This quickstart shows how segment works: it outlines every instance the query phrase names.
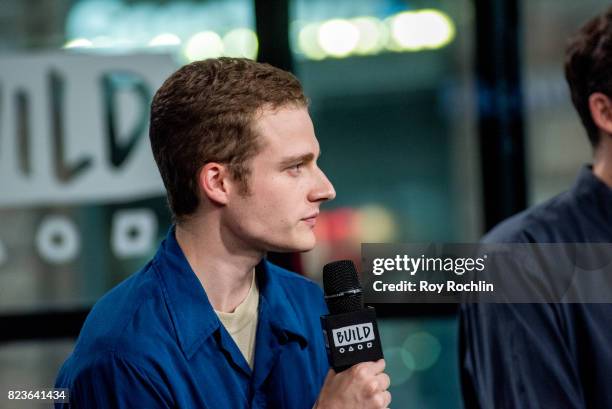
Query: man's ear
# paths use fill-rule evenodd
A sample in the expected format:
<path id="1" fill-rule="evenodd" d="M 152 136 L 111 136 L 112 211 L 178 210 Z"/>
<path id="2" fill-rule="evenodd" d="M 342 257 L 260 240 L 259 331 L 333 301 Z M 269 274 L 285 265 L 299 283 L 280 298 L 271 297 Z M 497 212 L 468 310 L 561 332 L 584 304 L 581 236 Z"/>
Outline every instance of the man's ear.
<path id="1" fill-rule="evenodd" d="M 608 134 L 612 134 L 612 102 L 608 96 L 600 92 L 595 92 L 589 96 L 589 107 L 591 115 L 596 126 L 602 131 Z"/>
<path id="2" fill-rule="evenodd" d="M 198 176 L 198 184 L 200 189 L 212 202 L 223 205 L 228 203 L 228 184 L 230 175 L 227 167 L 219 163 L 213 162 L 209 162 L 200 169 Z"/>

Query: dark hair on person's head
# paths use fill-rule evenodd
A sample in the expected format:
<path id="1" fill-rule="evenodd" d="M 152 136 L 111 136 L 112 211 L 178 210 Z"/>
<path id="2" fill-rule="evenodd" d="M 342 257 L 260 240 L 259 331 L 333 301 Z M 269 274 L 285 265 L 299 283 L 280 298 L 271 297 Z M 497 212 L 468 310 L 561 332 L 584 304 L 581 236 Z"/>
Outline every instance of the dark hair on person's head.
<path id="1" fill-rule="evenodd" d="M 594 148 L 598 145 L 600 137 L 599 130 L 592 118 L 589 107 L 589 96 L 596 92 L 600 92 L 612 98 L 612 7 L 608 10 L 587 22 L 569 42 L 566 50 L 565 75 L 570 89 L 572 101 L 587 132 L 590 141 Z"/>
<path id="2" fill-rule="evenodd" d="M 298 80 L 290 73 L 269 65 L 240 58 L 220 58 L 194 62 L 184 66 L 170 76 L 156 93 L 152 101 L 149 134 L 153 154 L 167 192 L 168 202 L 175 221 L 180 222 L 195 212 L 199 205 L 198 172 L 206 163 L 215 162 L 226 164 L 232 177 L 240 183 L 242 193 L 248 194 L 249 160 L 261 150 L 261 144 L 253 127 L 256 115 L 266 109 L 277 109 L 287 106 L 306 107 L 308 103 Z"/>

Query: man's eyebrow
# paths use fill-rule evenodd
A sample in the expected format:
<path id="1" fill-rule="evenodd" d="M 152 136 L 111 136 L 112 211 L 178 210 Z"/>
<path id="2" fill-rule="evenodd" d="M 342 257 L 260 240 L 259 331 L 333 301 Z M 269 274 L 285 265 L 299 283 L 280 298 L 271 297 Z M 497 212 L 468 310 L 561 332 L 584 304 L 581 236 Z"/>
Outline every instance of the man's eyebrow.
<path id="1" fill-rule="evenodd" d="M 281 166 L 289 166 L 298 163 L 305 162 L 309 162 L 315 159 L 315 155 L 312 153 L 309 153 L 305 154 L 292 156 L 285 158 L 280 162 Z M 317 156 L 320 156 L 320 152 L 319 155 Z"/>

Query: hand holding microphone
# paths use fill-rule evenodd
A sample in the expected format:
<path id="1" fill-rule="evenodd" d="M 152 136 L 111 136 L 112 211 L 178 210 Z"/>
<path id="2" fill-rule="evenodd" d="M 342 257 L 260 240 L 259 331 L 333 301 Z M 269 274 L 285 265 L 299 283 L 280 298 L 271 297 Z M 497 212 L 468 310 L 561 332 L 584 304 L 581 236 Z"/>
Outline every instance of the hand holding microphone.
<path id="1" fill-rule="evenodd" d="M 386 362 L 382 359 L 375 362 L 366 362 L 360 363 L 343 372 L 337 373 L 331 368 L 326 378 L 318 400 L 315 409 L 382 409 L 387 408 L 391 400 L 391 395 L 388 389 L 390 382 L 389 376 L 383 372 Z"/>
<path id="2" fill-rule="evenodd" d="M 389 376 L 384 373 L 385 364 L 377 326 L 374 308 L 364 308 L 362 291 L 354 264 L 349 259 L 326 264 L 323 270 L 323 281 L 326 301 L 331 314 L 321 317 L 321 322 L 331 368 L 326 378 L 315 408 L 320 409 L 340 409 L 344 408 L 359 409 L 379 409 L 386 408 L 392 399 L 388 389 L 390 382 Z"/>

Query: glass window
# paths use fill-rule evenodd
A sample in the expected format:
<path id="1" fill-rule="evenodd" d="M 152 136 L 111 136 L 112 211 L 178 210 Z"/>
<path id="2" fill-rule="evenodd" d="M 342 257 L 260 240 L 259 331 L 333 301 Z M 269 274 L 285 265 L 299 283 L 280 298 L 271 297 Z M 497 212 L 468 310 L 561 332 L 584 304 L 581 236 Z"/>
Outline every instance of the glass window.
<path id="1" fill-rule="evenodd" d="M 467 1 L 367 2 L 293 0 L 292 5 L 291 43 L 296 63 L 296 71 L 311 99 L 311 112 L 322 150 L 320 165 L 335 185 L 338 197 L 325 207 L 326 211 L 318 225 L 319 243 L 314 251 L 304 255 L 306 271 L 316 278 L 325 262 L 336 259 L 348 258 L 360 262 L 360 242 L 475 241 L 480 234 L 478 163 L 472 77 L 473 31 L 472 3 Z M 451 317 L 438 319 L 380 318 L 381 336 L 392 382 L 393 406 L 461 407 L 458 375 L 456 319 Z"/>
<path id="2" fill-rule="evenodd" d="M 0 311 L 54 306 L 59 307 L 89 306 L 110 288 L 141 267 L 154 253 L 171 224 L 163 187 L 148 145 L 148 110 L 153 93 L 174 69 L 192 60 L 224 55 L 254 58 L 257 53 L 257 40 L 254 30 L 253 2 L 246 0 L 213 2 L 153 1 L 132 2 L 115 0 L 43 1 L 33 7 L 31 3 L 12 0 L 3 3 L 0 19 L 11 24 L 2 25 L 1 47 L 6 53 L 0 64 L 0 185 L 3 192 L 0 198 L 0 288 L 7 289 L 0 298 Z"/>
<path id="3" fill-rule="evenodd" d="M 529 197 L 531 204 L 538 203 L 570 188 L 577 175 L 579 167 L 583 164 L 591 162 L 591 149 L 586 133 L 572 104 L 564 73 L 565 48 L 567 41 L 584 23 L 609 6 L 609 2 L 593 0 L 579 2 L 565 1 L 540 0 L 540 1 L 522 1 L 524 60 L 523 65 L 527 132 Z"/>

